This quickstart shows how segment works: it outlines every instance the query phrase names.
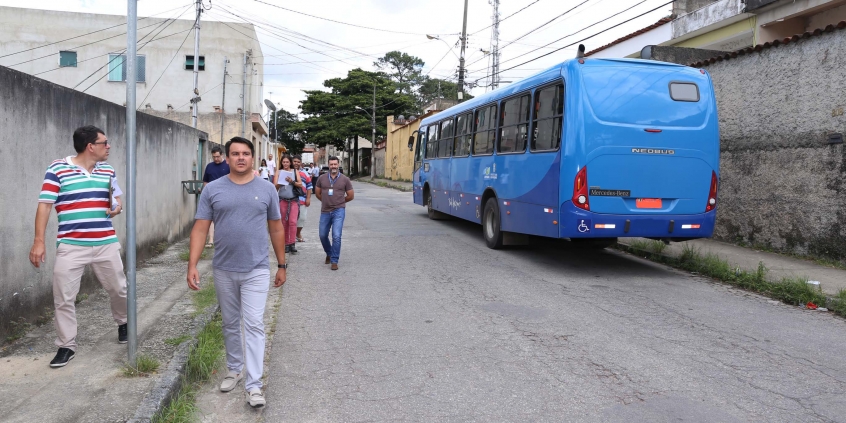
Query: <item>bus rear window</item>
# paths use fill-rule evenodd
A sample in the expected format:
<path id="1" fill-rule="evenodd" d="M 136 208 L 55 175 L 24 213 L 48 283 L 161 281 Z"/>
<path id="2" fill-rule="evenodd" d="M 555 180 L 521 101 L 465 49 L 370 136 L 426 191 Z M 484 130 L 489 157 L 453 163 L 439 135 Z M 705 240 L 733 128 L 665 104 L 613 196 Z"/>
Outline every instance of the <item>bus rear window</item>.
<path id="1" fill-rule="evenodd" d="M 695 83 L 677 82 L 671 82 L 669 85 L 670 95 L 673 100 L 677 101 L 694 102 L 698 102 L 700 98 L 698 88 Z"/>

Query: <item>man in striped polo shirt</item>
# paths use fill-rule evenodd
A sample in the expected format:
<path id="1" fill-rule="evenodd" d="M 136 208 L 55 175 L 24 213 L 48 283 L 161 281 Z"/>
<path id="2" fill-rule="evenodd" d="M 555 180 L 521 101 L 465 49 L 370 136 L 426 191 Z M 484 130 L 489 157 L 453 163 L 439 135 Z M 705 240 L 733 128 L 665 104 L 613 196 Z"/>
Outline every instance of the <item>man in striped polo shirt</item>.
<path id="1" fill-rule="evenodd" d="M 63 367 L 74 357 L 76 348 L 77 324 L 75 312 L 75 301 L 85 266 L 90 265 L 97 278 L 110 296 L 113 317 L 118 325 L 118 343 L 127 343 L 126 321 L 127 317 L 126 280 L 120 255 L 120 246 L 110 219 L 121 212 L 121 205 L 111 208 L 113 181 L 116 181 L 114 169 L 104 161 L 109 157 L 110 144 L 103 131 L 93 126 L 85 126 L 76 130 L 73 135 L 73 142 L 77 155 L 53 161 L 47 169 L 39 199 L 35 222 L 35 238 L 30 253 L 30 261 L 37 268 L 46 260 L 45 247 L 45 233 L 51 210 L 55 206 L 58 218 L 57 251 L 53 271 L 53 289 L 57 337 L 55 342 L 59 349 L 50 367 Z"/>

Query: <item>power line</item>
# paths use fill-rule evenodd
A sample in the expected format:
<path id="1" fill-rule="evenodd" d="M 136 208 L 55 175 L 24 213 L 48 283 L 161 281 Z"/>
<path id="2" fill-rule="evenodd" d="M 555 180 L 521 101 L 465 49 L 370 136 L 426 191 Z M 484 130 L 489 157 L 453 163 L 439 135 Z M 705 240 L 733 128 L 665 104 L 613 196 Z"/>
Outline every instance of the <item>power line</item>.
<path id="1" fill-rule="evenodd" d="M 148 44 L 153 41 L 160 39 L 169 37 L 181 33 L 182 31 L 173 33 L 163 37 L 157 38 L 152 38 L 139 47 L 136 52 L 141 50 Z M 83 93 L 92 87 L 98 82 L 110 74 L 108 72 L 96 80 L 84 90 L 82 91 Z M 177 19 L 174 19 L 169 23 L 157 33 L 154 37 L 160 34 L 172 24 Z M 123 61 L 121 62 L 121 66 L 125 65 L 127 59 L 124 57 Z M 98 71 L 112 62 L 115 59 L 112 59 L 105 65 L 98 70 Z M 123 49 L 123 53 L 125 53 L 127 49 Z M 116 58 L 122 56 L 120 55 L 116 55 Z M 154 29 L 151 33 L 156 30 Z M 90 76 L 86 78 L 87 80 Z M 122 55 L 125 56 L 125 54 Z"/>
<path id="2" fill-rule="evenodd" d="M 673 1 L 670 1 L 655 8 L 634 17 L 605 29 L 587 37 L 570 44 L 561 47 L 537 57 L 506 69 L 500 70 L 500 73 L 510 70 L 531 62 L 538 60 L 551 54 L 582 42 L 599 35 L 612 29 L 657 10 L 663 7 L 673 3 Z M 485 77 L 474 80 L 475 83 Z M 517 59 L 515 58 L 509 59 L 510 60 Z M 529 53 L 527 51 L 524 55 Z M 595 23 L 590 26 L 596 25 Z"/>
<path id="3" fill-rule="evenodd" d="M 500 23 L 513 16 L 523 11 L 524 10 L 540 1 L 541 0 L 535 0 L 535 1 L 527 5 L 515 12 L 511 14 L 504 18 L 500 19 Z M 494 25 L 492 24 L 488 26 L 469 34 L 468 35 L 468 36 L 477 34 L 478 33 L 492 27 Z"/>
<path id="4" fill-rule="evenodd" d="M 313 15 L 265 2 L 260 0 L 253 0 L 253 1 L 294 13 L 318 19 L 349 26 L 365 29 L 383 32 L 410 35 L 426 35 L 425 33 L 421 33 L 397 31 L 383 29 L 364 26 L 335 20 Z M 435 34 L 438 35 L 457 35 L 455 34 Z"/>
<path id="5" fill-rule="evenodd" d="M 161 117 L 164 118 L 177 111 L 183 107 L 191 103 L 190 99 L 189 101 L 174 109 L 169 112 Z M 224 84 L 222 82 L 218 84 L 207 90 L 201 94 L 199 95 L 202 96 L 210 92 L 220 86 Z"/>
<path id="6" fill-rule="evenodd" d="M 147 94 L 141 101 L 136 109 L 136 110 L 140 109 L 141 105 L 143 105 L 146 100 L 155 88 L 157 84 L 177 56 L 180 55 L 180 51 L 191 34 L 191 30 L 188 30 L 184 39 L 180 46 L 176 51 L 176 52 L 171 59 L 151 88 L 148 90 Z M 199 58 L 194 58 L 194 60 L 199 60 Z"/>
<path id="7" fill-rule="evenodd" d="M 441 62 L 444 58 L 446 58 L 449 53 L 452 52 L 452 47 L 450 47 L 448 51 L 442 56 L 434 66 L 429 69 L 425 75 L 428 76 Z"/>
<path id="8" fill-rule="evenodd" d="M 34 50 L 68 41 L 97 33 L 121 26 L 126 25 L 126 23 L 125 22 L 115 25 L 98 30 L 68 38 L 58 41 L 45 44 L 27 49 L 12 53 L 7 54 L 0 56 L 0 59 L 10 56 Z M 138 19 L 138 21 L 150 18 L 176 10 L 181 8 L 185 6 L 180 6 L 175 8 L 171 9 L 149 16 Z M 125 32 L 119 35 L 126 34 Z M 16 66 L 15 64 L 10 66 Z"/>

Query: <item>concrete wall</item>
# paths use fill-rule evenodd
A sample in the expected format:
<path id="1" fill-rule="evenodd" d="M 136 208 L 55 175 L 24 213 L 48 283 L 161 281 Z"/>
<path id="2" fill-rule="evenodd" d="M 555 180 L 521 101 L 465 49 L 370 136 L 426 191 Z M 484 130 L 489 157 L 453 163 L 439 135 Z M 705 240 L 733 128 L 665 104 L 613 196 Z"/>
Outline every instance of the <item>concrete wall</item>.
<path id="1" fill-rule="evenodd" d="M 75 154 L 72 142 L 72 132 L 78 127 L 89 124 L 97 126 L 104 130 L 112 144 L 109 162 L 115 167 L 120 184 L 126 190 L 125 159 L 125 108 L 121 106 L 0 66 L 0 122 L 4 122 L 0 137 L 0 155 L 3 159 L 0 174 L 6 183 L 0 185 L 0 254 L 0 329 L 0 339 L 5 339 L 13 320 L 23 317 L 31 320 L 52 306 L 52 266 L 55 258 L 57 225 L 55 212 L 51 213 L 46 235 L 47 261 L 38 271 L 29 263 L 28 256 L 34 236 L 34 219 L 38 197 L 46 168 L 53 160 Z M 139 258 L 149 257 L 155 245 L 163 241 L 172 241 L 187 235 L 195 213 L 195 196 L 186 194 L 179 181 L 193 179 L 193 167 L 197 159 L 198 139 L 204 134 L 187 126 L 168 120 L 139 113 L 137 120 L 137 234 Z M 126 214 L 121 214 L 113 220 L 120 242 L 125 242 Z M 83 282 L 83 292 L 91 290 L 98 285 L 89 274 Z"/>
<path id="2" fill-rule="evenodd" d="M 375 151 L 374 156 L 374 162 L 375 176 L 379 178 L 385 178 L 385 164 L 386 148 L 380 148 Z"/>
<path id="3" fill-rule="evenodd" d="M 432 114 L 431 111 L 410 123 L 399 125 L 394 123 L 393 116 L 387 116 L 387 125 L 388 133 L 385 157 L 385 177 L 392 180 L 411 180 L 413 172 L 414 160 L 414 151 L 410 151 L 408 147 L 408 140 L 414 131 L 418 130 L 422 119 Z"/>
<path id="4" fill-rule="evenodd" d="M 846 260 L 846 150 L 842 144 L 827 145 L 828 134 L 846 132 L 846 98 L 843 93 L 843 82 L 846 78 L 846 29 L 830 32 L 705 66 L 713 78 L 718 103 L 721 138 L 721 180 L 716 237 L 727 241 L 766 245 L 779 250 Z"/>

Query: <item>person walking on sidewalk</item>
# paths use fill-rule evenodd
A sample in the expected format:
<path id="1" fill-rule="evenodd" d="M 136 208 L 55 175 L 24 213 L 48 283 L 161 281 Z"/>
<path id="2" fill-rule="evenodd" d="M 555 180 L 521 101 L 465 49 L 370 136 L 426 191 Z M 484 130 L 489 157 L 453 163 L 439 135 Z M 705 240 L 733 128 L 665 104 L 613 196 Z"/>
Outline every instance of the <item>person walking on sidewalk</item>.
<path id="1" fill-rule="evenodd" d="M 228 162 L 224 159 L 222 150 L 219 146 L 215 146 L 211 149 L 211 153 L 213 161 L 206 166 L 203 178 L 203 186 L 204 188 L 210 183 L 230 173 L 230 168 Z M 210 248 L 214 246 L 214 241 L 215 229 L 213 223 L 209 229 L 208 240 L 205 247 Z"/>
<path id="2" fill-rule="evenodd" d="M 55 311 L 55 324 L 57 335 L 55 342 L 59 349 L 50 366 L 54 368 L 63 367 L 74 357 L 77 346 L 77 323 L 75 311 L 75 303 L 86 264 L 90 266 L 99 281 L 109 295 L 112 315 L 118 326 L 118 343 L 127 343 L 127 319 L 126 280 L 120 255 L 120 246 L 110 219 L 120 213 L 122 208 L 119 202 L 111 211 L 112 181 L 116 181 L 115 170 L 105 161 L 109 158 L 110 144 L 103 130 L 93 126 L 77 128 L 73 134 L 73 144 L 77 155 L 53 161 L 47 169 L 38 201 L 35 222 L 35 237 L 29 256 L 31 263 L 37 268 L 46 261 L 45 234 L 51 210 L 55 206 L 58 218 L 57 248 L 52 280 Z"/>
<path id="3" fill-rule="evenodd" d="M 267 159 L 268 175 L 269 181 L 273 181 L 274 179 L 277 167 L 275 162 L 273 159 L 273 154 L 268 154 Z"/>
<path id="4" fill-rule="evenodd" d="M 190 240 L 187 282 L 190 289 L 199 290 L 200 278 L 197 265 L 203 250 L 203 244 L 209 227 L 214 222 L 220 235 L 212 263 L 215 289 L 221 312 L 228 373 L 219 389 L 224 392 L 232 391 L 241 379 L 245 379 L 247 402 L 254 407 L 265 406 L 265 399 L 261 390 L 265 347 L 265 336 L 263 318 L 270 281 L 268 243 L 268 233 L 279 264 L 274 280 L 274 287 L 281 287 L 286 281 L 285 255 L 282 251 L 285 233 L 278 207 L 277 194 L 273 187 L 253 174 L 254 145 L 246 138 L 234 137 L 224 146 L 232 169 L 230 174 L 211 183 L 201 193 Z M 244 329 L 242 346 L 241 321 Z"/>
<path id="5" fill-rule="evenodd" d="M 312 184 L 312 180 L 307 171 L 303 170 L 301 156 L 297 155 L 293 157 L 294 168 L 299 172 L 304 184 L 304 190 L 305 195 L 299 197 L 299 214 L 297 219 L 296 232 L 296 242 L 304 242 L 305 240 L 302 236 L 302 232 L 308 213 L 308 208 L 310 205 L 313 186 Z"/>
<path id="6" fill-rule="evenodd" d="M 269 181 L 269 175 L 266 161 L 263 158 L 261 161 L 261 165 L 259 168 L 260 175 L 259 176 L 263 179 L 267 181 Z"/>
<path id="7" fill-rule="evenodd" d="M 304 186 L 301 174 L 292 168 L 292 159 L 290 155 L 285 154 L 281 157 L 279 166 L 274 183 L 278 190 L 279 205 L 282 217 L 282 221 L 286 232 L 286 241 L 285 252 L 295 254 L 298 252 L 296 248 L 296 229 L 299 210 L 299 197 Z"/>
<path id="8" fill-rule="evenodd" d="M 353 186 L 349 178 L 339 172 L 340 161 L 336 156 L 330 156 L 328 161 L 330 172 L 321 175 L 315 185 L 316 195 L 321 201 L 321 213 L 319 225 L 319 236 L 326 255 L 325 264 L 331 264 L 331 270 L 337 270 L 341 247 L 342 230 L 345 217 L 345 207 L 347 203 L 353 200 L 354 196 Z M 330 244 L 329 235 L 331 229 L 332 239 Z"/>

